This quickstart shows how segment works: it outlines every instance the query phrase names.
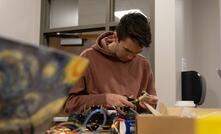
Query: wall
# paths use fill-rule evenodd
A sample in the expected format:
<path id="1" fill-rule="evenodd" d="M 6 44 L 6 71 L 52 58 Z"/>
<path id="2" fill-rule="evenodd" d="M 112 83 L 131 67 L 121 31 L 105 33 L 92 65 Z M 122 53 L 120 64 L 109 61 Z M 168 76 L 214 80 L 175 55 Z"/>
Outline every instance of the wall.
<path id="1" fill-rule="evenodd" d="M 195 58 L 193 55 L 194 53 L 192 41 L 193 36 L 192 31 L 193 31 L 192 20 L 192 0 L 176 0 L 176 8 L 175 6 L 176 12 L 176 16 L 175 14 L 176 20 L 176 26 L 175 24 L 176 30 L 176 36 L 175 34 L 176 40 L 176 73 L 177 79 L 176 81 L 177 85 L 176 92 L 177 100 L 181 100 L 181 71 L 194 70 L 194 62 L 195 62 L 194 58 Z"/>
<path id="2" fill-rule="evenodd" d="M 180 74 L 182 70 L 195 70 L 201 73 L 205 77 L 207 88 L 207 92 L 205 100 L 203 107 L 221 107 L 221 91 L 220 93 L 221 81 L 217 74 L 216 69 L 221 63 L 220 56 L 221 58 L 220 27 L 220 9 L 218 0 L 176 0 L 176 46 L 177 57 L 176 61 L 177 71 L 177 98 L 180 99 L 181 91 L 181 83 Z"/>
<path id="3" fill-rule="evenodd" d="M 156 87 L 160 101 L 164 102 L 167 105 L 174 105 L 174 104 L 176 100 L 176 64 L 175 62 L 176 58 L 175 45 L 175 0 L 155 0 L 155 73 Z"/>
<path id="4" fill-rule="evenodd" d="M 220 20 L 219 1 L 217 0 L 193 0 L 193 38 L 194 36 L 193 41 L 194 57 L 196 58 L 195 63 L 196 70 L 197 70 L 205 77 L 207 88 L 207 94 L 205 100 L 204 107 L 220 107 L 221 105 L 221 94 L 220 90 L 221 86 L 221 79 L 219 79 L 216 69 L 221 63 L 221 59 L 220 52 L 221 54 L 220 46 L 221 42 L 220 41 Z"/>
<path id="5" fill-rule="evenodd" d="M 39 44 L 40 28 L 40 12 L 41 0 L 1 0 L 0 3 L 0 19 L 1 17 L 0 26 L 0 36 L 8 37 L 26 42 L 37 44 Z"/>

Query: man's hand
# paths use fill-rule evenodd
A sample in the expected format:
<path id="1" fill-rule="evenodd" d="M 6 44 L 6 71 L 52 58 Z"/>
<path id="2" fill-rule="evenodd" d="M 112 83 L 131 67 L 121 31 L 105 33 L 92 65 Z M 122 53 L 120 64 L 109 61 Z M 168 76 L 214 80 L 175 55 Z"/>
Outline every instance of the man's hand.
<path id="1" fill-rule="evenodd" d="M 129 102 L 127 97 L 121 95 L 108 93 L 107 95 L 106 93 L 106 101 L 108 106 L 120 106 L 118 107 L 128 106 L 134 108 L 135 106 L 133 103 Z"/>
<path id="2" fill-rule="evenodd" d="M 154 95 L 150 95 L 146 96 L 143 98 L 142 99 L 140 102 L 140 106 L 144 108 L 146 108 L 146 106 L 142 103 L 147 103 L 153 106 L 157 104 L 158 100 L 158 97 Z"/>

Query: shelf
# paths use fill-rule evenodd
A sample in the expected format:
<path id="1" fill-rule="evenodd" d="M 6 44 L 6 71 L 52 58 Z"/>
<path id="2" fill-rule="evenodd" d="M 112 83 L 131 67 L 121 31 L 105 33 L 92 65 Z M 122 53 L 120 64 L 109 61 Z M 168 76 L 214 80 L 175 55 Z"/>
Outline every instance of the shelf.
<path id="1" fill-rule="evenodd" d="M 85 32 L 100 31 L 105 31 L 105 30 L 106 25 L 104 24 L 95 24 L 93 25 L 89 25 L 75 26 L 71 27 L 59 28 L 49 29 L 44 31 L 44 35 L 47 36 L 51 36 L 55 35 L 55 36 L 60 34 L 61 33 L 80 33 Z"/>

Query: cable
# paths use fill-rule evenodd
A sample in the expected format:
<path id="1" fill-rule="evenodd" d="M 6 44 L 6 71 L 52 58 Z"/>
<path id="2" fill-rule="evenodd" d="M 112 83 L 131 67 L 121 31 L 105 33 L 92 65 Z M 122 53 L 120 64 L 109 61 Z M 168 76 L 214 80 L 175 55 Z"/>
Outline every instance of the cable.
<path id="1" fill-rule="evenodd" d="M 112 106 L 117 112 L 117 113 L 121 115 L 125 115 L 126 113 L 121 110 L 117 107 L 116 106 Z"/>
<path id="2" fill-rule="evenodd" d="M 92 117 L 94 115 L 97 113 L 101 113 L 102 114 L 104 119 L 102 125 L 98 125 L 100 126 L 93 132 L 95 133 L 102 128 L 105 124 L 107 120 L 107 115 L 105 110 L 103 109 L 97 109 L 93 111 L 88 115 L 83 124 L 83 127 L 85 127 L 85 129 L 88 122 Z"/>

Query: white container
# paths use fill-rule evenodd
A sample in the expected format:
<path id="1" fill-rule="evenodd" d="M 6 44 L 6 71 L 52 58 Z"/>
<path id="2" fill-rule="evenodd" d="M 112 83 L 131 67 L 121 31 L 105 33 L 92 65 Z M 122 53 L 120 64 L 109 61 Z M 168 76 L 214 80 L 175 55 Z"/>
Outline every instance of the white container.
<path id="1" fill-rule="evenodd" d="M 194 108 L 196 106 L 193 101 L 176 101 L 176 102 L 175 106 L 180 107 L 187 107 Z"/>
<path id="2" fill-rule="evenodd" d="M 196 105 L 195 105 L 193 101 L 176 101 L 176 102 L 175 106 L 180 108 L 180 112 L 179 113 L 180 117 L 186 117 L 191 118 L 196 117 L 195 111 L 194 113 L 193 111 L 193 107 L 194 109 Z"/>

